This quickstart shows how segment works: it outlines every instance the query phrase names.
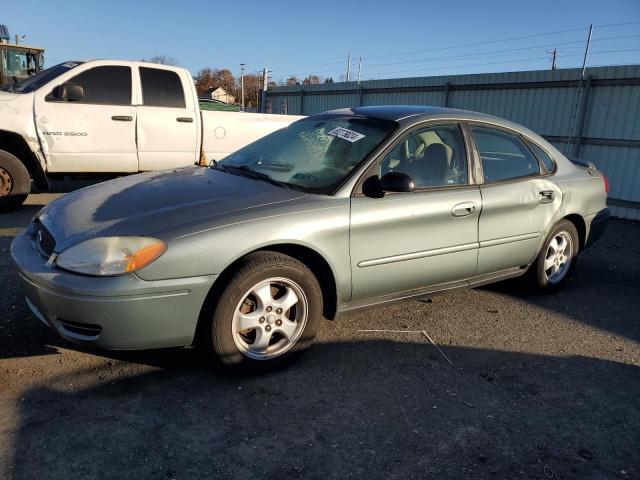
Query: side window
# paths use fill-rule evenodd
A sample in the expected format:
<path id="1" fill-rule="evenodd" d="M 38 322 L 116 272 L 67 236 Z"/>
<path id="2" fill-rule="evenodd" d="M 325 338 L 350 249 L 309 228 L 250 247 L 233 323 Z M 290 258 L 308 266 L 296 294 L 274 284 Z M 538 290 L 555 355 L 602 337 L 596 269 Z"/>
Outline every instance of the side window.
<path id="1" fill-rule="evenodd" d="M 141 80 L 142 89 L 143 105 L 148 106 L 168 107 L 177 108 L 185 108 L 185 98 L 182 84 L 179 77 L 176 72 L 154 68 L 140 67 L 139 71 Z"/>
<path id="2" fill-rule="evenodd" d="M 492 182 L 523 177 L 540 174 L 540 165 L 520 138 L 516 135 L 492 128 L 480 126 L 470 125 L 481 160 L 485 182 Z"/>
<path id="3" fill-rule="evenodd" d="M 390 172 L 401 172 L 411 176 L 418 188 L 441 187 L 455 185 L 464 185 L 468 184 L 467 167 L 467 161 L 464 141 L 459 126 L 454 124 L 423 128 L 412 133 L 399 142 L 387 156 L 381 161 L 379 175 L 382 176 Z"/>
<path id="4" fill-rule="evenodd" d="M 132 84 L 130 67 L 122 66 L 98 66 L 85 71 L 71 78 L 68 82 L 82 86 L 84 91 L 84 98 L 73 103 L 94 104 L 119 105 L 131 105 Z"/>
<path id="5" fill-rule="evenodd" d="M 552 159 L 547 152 L 537 145 L 533 143 L 529 143 L 532 149 L 538 158 L 544 165 L 545 168 L 548 173 L 553 173 L 556 167 L 555 163 Z"/>

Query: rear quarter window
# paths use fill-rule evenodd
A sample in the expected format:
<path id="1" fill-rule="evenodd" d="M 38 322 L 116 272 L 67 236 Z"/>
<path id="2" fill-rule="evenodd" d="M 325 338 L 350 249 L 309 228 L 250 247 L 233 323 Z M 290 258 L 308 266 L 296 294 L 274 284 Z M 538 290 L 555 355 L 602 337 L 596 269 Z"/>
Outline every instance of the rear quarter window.
<path id="1" fill-rule="evenodd" d="M 529 142 L 530 146 L 538 158 L 543 164 L 545 168 L 548 173 L 553 173 L 556 168 L 556 164 L 548 153 L 543 149 L 537 145 L 533 143 Z"/>

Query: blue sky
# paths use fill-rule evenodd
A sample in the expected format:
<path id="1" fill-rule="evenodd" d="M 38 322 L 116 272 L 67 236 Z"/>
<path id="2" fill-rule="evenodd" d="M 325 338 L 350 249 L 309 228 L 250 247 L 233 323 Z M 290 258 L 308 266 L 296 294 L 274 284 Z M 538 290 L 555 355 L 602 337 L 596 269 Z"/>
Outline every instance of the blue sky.
<path id="1" fill-rule="evenodd" d="M 27 35 L 24 43 L 45 47 L 48 65 L 71 59 L 98 58 L 139 59 L 159 54 L 171 56 L 194 73 L 202 67 L 229 68 L 236 74 L 242 61 L 250 72 L 268 66 L 276 80 L 294 74 L 301 78 L 312 73 L 337 80 L 345 73 L 348 51 L 353 55 L 352 74 L 357 71 L 358 58 L 362 57 L 362 79 L 541 69 L 550 68 L 547 51 L 557 47 L 561 52 L 558 62 L 562 68 L 581 65 L 588 24 L 595 24 L 590 65 L 640 63 L 640 0 L 472 1 L 461 0 L 442 2 L 404 0 L 384 1 L 251 1 L 232 2 L 200 1 L 82 1 L 68 0 L 64 2 L 0 0 L 0 23 L 8 25 L 11 34 Z"/>

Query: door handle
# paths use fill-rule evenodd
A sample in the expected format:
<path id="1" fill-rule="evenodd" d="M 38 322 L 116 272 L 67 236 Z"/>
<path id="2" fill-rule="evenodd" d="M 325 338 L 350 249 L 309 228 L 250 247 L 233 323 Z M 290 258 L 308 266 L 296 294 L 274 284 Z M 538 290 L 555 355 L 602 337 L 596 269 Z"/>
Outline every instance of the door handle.
<path id="1" fill-rule="evenodd" d="M 186 123 L 191 123 L 193 122 L 193 118 L 191 117 L 179 117 L 175 119 L 179 122 Z"/>
<path id="2" fill-rule="evenodd" d="M 540 197 L 539 199 L 540 203 L 550 203 L 553 201 L 554 197 L 554 193 L 551 189 L 547 191 L 543 191 L 539 192 Z"/>
<path id="3" fill-rule="evenodd" d="M 130 116 L 112 116 L 111 119 L 115 121 L 132 121 L 134 117 Z"/>
<path id="4" fill-rule="evenodd" d="M 478 206 L 473 202 L 464 202 L 456 205 L 451 209 L 451 214 L 456 217 L 460 217 L 469 215 L 475 212 Z"/>

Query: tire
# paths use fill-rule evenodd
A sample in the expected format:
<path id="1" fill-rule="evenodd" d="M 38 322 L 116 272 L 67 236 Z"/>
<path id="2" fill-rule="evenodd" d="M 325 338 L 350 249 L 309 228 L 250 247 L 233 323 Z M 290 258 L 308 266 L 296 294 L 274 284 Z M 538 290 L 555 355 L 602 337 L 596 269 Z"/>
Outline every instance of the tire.
<path id="1" fill-rule="evenodd" d="M 24 164 L 18 158 L 6 151 L 0 150 L 0 212 L 8 212 L 20 206 L 25 200 L 30 192 L 31 184 L 30 174 Z"/>
<path id="2" fill-rule="evenodd" d="M 323 313 L 323 300 L 321 288 L 314 274 L 301 262 L 289 256 L 275 252 L 257 252 L 247 256 L 238 270 L 218 297 L 212 313 L 204 318 L 207 323 L 203 329 L 205 353 L 227 369 L 235 372 L 258 373 L 279 368 L 291 362 L 310 346 L 316 334 Z"/>
<path id="3" fill-rule="evenodd" d="M 529 272 L 531 283 L 541 291 L 550 293 L 559 291 L 569 280 L 576 266 L 579 249 L 579 237 L 575 225 L 567 220 L 561 220 L 552 229 L 535 261 L 531 266 Z"/>

